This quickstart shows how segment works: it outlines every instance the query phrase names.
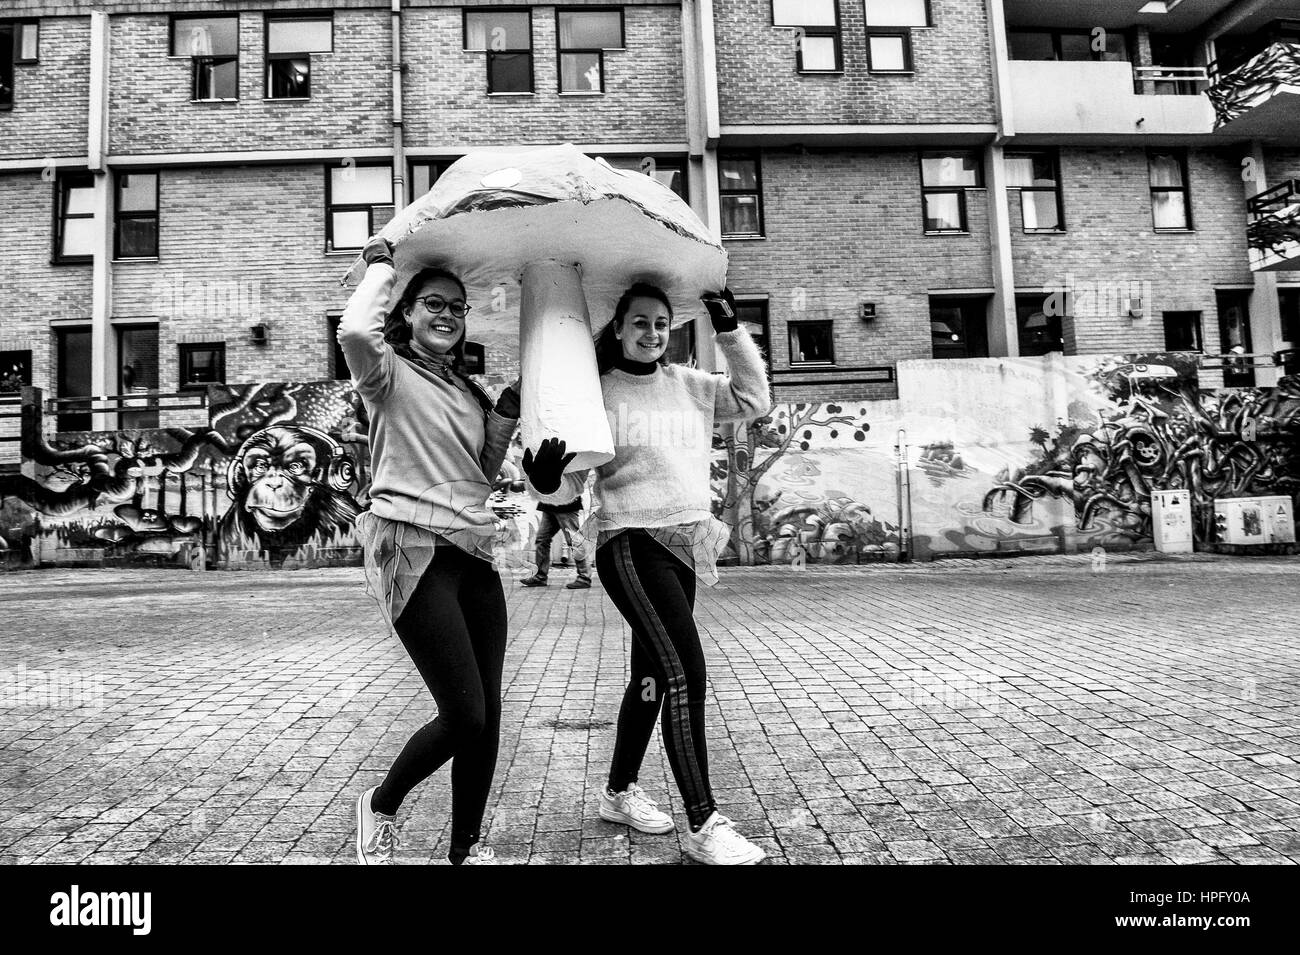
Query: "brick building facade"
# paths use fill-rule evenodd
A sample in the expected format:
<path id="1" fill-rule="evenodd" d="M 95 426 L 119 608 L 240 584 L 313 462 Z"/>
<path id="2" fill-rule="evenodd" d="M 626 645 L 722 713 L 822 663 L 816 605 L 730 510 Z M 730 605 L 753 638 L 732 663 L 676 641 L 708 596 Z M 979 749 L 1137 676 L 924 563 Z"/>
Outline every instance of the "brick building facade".
<path id="1" fill-rule="evenodd" d="M 1228 385 L 1277 380 L 1271 353 L 1300 346 L 1300 246 L 1282 241 L 1263 268 L 1248 231 L 1300 218 L 1289 182 L 1300 178 L 1300 106 L 1270 72 L 1300 58 L 1295 4 L 1211 0 L 1158 14 L 1137 0 L 721 0 L 550 5 L 357 0 L 302 2 L 8 0 L 1 9 L 0 128 L 0 233 L 10 253 L 0 280 L 0 363 L 54 395 L 174 392 L 187 384 L 333 377 L 339 373 L 330 324 L 349 294 L 338 282 L 361 237 L 468 149 L 565 142 L 633 167 L 648 155 L 723 239 L 732 261 L 729 282 L 766 345 L 778 400 L 895 397 L 894 364 L 901 359 L 1193 348 L 1207 353 L 1204 381 L 1217 384 L 1222 351 L 1264 356 L 1229 368 Z"/>

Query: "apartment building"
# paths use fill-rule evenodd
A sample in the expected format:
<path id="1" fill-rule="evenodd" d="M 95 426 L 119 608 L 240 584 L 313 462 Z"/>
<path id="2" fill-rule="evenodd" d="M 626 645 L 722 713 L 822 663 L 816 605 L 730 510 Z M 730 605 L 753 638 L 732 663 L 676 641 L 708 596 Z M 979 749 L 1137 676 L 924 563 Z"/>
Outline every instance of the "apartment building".
<path id="1" fill-rule="evenodd" d="M 0 277 L 0 387 L 30 382 L 61 398 L 197 390 L 212 382 L 347 377 L 331 333 L 349 292 L 337 280 L 367 237 L 467 150 L 569 141 L 614 163 L 651 173 L 679 192 L 722 237 L 732 259 L 729 283 L 769 358 L 777 400 L 893 397 L 899 359 L 1177 349 L 1265 357 L 1207 361 L 1207 382 L 1271 384 L 1280 372 L 1268 356 L 1300 343 L 1300 0 L 698 0 L 557 5 L 356 0 L 179 0 L 168 2 L 8 0 L 0 9 L 0 233 L 9 253 Z M 676 354 L 712 366 L 706 328 L 678 335 Z M 127 424 L 120 415 L 63 413 L 60 428 Z M 508 374 L 509 354 L 483 353 L 485 371 Z"/>

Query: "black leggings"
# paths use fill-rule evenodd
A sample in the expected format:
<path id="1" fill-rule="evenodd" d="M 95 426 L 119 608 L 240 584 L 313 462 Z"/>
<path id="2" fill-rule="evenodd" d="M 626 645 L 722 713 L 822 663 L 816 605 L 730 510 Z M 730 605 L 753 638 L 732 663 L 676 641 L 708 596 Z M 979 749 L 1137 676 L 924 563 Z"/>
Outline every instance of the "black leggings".
<path id="1" fill-rule="evenodd" d="M 706 665 L 693 615 L 696 584 L 694 573 L 643 530 L 629 530 L 618 535 L 598 550 L 595 561 L 600 580 L 633 632 L 630 681 L 621 704 L 614 752 L 608 784 L 612 791 L 622 792 L 636 779 L 657 719 L 662 712 L 662 740 L 692 828 L 697 830 L 716 808 L 709 781 L 705 726 Z"/>
<path id="2" fill-rule="evenodd" d="M 458 864 L 478 838 L 496 764 L 501 710 L 502 673 L 507 631 L 505 601 L 499 576 L 489 563 L 451 546 L 440 546 L 394 626 L 437 704 L 438 716 L 411 736 L 372 798 L 372 810 L 394 815 L 409 792 L 451 759 L 452 811 L 451 859 Z"/>

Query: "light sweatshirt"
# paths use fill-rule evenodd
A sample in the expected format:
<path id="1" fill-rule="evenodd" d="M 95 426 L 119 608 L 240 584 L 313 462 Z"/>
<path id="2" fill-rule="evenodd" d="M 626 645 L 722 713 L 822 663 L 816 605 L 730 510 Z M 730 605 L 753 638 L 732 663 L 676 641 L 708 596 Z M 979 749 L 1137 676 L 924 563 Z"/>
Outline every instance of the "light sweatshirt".
<path id="1" fill-rule="evenodd" d="M 372 479 L 369 491 L 373 515 L 431 530 L 478 556 L 490 556 L 496 517 L 486 503 L 518 421 L 484 409 L 465 385 L 440 376 L 398 355 L 384 339 L 387 300 L 396 274 L 392 266 L 383 262 L 370 265 L 347 305 L 337 333 L 356 388 L 369 411 Z"/>
<path id="2" fill-rule="evenodd" d="M 771 405 L 763 359 L 744 327 L 715 335 L 731 372 L 726 377 L 678 365 L 659 366 L 651 375 L 637 375 L 615 368 L 601 376 L 603 398 L 615 445 L 613 460 L 596 468 L 595 507 L 599 529 L 667 527 L 711 519 L 710 465 L 714 422 L 755 419 L 769 412 Z M 589 473 L 588 469 L 565 474 L 554 493 L 542 495 L 529 483 L 529 490 L 543 503 L 564 503 L 581 494 Z"/>

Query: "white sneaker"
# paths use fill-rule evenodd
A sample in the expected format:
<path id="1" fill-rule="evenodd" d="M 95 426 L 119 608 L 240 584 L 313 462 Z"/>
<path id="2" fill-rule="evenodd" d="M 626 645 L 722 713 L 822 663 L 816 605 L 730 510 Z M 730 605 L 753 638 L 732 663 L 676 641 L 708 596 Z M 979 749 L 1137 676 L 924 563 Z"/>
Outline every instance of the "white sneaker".
<path id="1" fill-rule="evenodd" d="M 686 832 L 685 845 L 688 854 L 698 862 L 715 865 L 751 865 L 760 862 L 766 855 L 762 849 L 750 842 L 735 830 L 731 820 L 715 811 L 698 832 Z"/>
<path id="2" fill-rule="evenodd" d="M 672 831 L 675 827 L 672 817 L 658 808 L 656 803 L 648 797 L 637 784 L 633 783 L 622 793 L 613 793 L 607 788 L 600 796 L 599 816 L 604 820 L 624 824 L 645 833 L 660 834 Z"/>
<path id="3" fill-rule="evenodd" d="M 356 844 L 358 863 L 364 865 L 391 865 L 394 850 L 400 843 L 395 817 L 371 811 L 371 798 L 377 787 L 373 787 L 359 796 L 356 804 L 357 830 Z"/>
<path id="4" fill-rule="evenodd" d="M 475 844 L 470 849 L 468 854 L 461 864 L 464 865 L 497 865 L 494 852 L 491 848 L 485 847 Z"/>

